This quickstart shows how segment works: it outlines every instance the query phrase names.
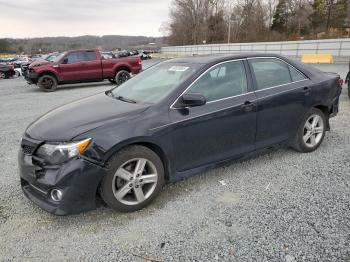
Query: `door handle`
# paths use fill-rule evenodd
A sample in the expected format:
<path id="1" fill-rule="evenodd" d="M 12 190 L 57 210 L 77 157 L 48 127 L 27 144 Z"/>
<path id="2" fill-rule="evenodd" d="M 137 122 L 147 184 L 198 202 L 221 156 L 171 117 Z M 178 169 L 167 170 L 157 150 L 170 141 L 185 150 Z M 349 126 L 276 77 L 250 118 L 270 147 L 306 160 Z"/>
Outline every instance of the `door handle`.
<path id="1" fill-rule="evenodd" d="M 309 87 L 303 87 L 301 91 L 301 93 L 306 94 L 304 95 L 308 95 L 311 91 L 311 88 Z"/>
<path id="2" fill-rule="evenodd" d="M 255 104 L 249 101 L 245 101 L 241 106 L 241 108 L 245 110 L 247 112 L 251 111 L 253 109 L 254 105 Z"/>

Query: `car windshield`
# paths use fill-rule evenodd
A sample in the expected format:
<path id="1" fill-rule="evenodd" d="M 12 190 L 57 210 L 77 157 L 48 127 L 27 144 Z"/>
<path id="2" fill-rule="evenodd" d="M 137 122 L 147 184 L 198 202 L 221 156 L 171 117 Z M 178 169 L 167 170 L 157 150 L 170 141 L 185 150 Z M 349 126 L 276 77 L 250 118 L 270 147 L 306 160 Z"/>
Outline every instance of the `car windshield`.
<path id="1" fill-rule="evenodd" d="M 50 56 L 47 58 L 45 59 L 51 62 L 59 62 L 61 59 L 66 53 L 61 53 L 57 55 L 52 55 L 52 59 L 50 58 L 51 56 Z"/>
<path id="2" fill-rule="evenodd" d="M 200 66 L 200 64 L 178 63 L 165 62 L 156 65 L 135 76 L 117 88 L 112 91 L 113 95 L 117 97 L 120 97 L 138 102 L 153 103 L 157 103 L 175 89 L 197 70 Z"/>

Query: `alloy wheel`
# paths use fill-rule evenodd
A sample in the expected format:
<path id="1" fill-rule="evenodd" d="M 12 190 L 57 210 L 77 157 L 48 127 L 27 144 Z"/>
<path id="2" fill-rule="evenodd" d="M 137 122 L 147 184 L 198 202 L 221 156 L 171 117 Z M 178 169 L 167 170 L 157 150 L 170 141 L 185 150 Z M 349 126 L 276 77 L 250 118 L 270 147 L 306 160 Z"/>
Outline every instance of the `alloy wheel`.
<path id="1" fill-rule="evenodd" d="M 120 84 L 124 83 L 125 82 L 130 79 L 130 76 L 128 72 L 122 72 L 118 77 L 117 83 L 118 82 Z"/>
<path id="2" fill-rule="evenodd" d="M 54 83 L 52 79 L 50 78 L 46 78 L 42 79 L 42 80 L 40 84 L 44 89 L 51 89 Z"/>
<path id="3" fill-rule="evenodd" d="M 324 122 L 321 116 L 320 116 L 316 114 L 312 114 L 307 120 L 304 126 L 303 133 L 303 140 L 306 146 L 311 148 L 317 146 L 320 142 L 322 139 L 324 131 Z"/>
<path id="4" fill-rule="evenodd" d="M 158 180 L 158 175 L 157 170 L 154 164 L 150 161 L 144 158 L 137 158 L 128 161 L 121 165 L 118 169 L 114 175 L 112 183 L 112 188 L 114 196 L 118 201 L 126 205 L 137 205 L 141 203 L 150 197 L 154 191 L 156 187 Z"/>

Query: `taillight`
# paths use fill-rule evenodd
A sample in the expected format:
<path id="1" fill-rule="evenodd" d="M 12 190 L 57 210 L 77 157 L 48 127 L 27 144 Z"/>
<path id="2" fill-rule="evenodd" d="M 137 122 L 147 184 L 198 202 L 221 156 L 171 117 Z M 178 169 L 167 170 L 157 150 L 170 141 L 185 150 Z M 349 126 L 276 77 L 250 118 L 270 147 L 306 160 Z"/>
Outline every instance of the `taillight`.
<path id="1" fill-rule="evenodd" d="M 138 61 L 139 66 L 140 65 L 142 65 L 142 60 L 140 58 Z"/>
<path id="2" fill-rule="evenodd" d="M 339 86 L 340 84 L 341 88 L 344 83 L 344 80 L 340 78 L 338 80 Z"/>

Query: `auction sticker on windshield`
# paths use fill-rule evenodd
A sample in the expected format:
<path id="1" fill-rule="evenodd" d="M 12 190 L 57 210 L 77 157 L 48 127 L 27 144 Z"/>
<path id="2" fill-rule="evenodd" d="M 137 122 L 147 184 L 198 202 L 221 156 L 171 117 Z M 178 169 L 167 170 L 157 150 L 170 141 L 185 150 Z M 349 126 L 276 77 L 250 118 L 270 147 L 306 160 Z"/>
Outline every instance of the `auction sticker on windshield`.
<path id="1" fill-rule="evenodd" d="M 187 71 L 185 70 L 189 69 L 189 67 L 181 66 L 171 66 L 173 67 L 169 68 L 169 71 L 182 72 Z"/>

